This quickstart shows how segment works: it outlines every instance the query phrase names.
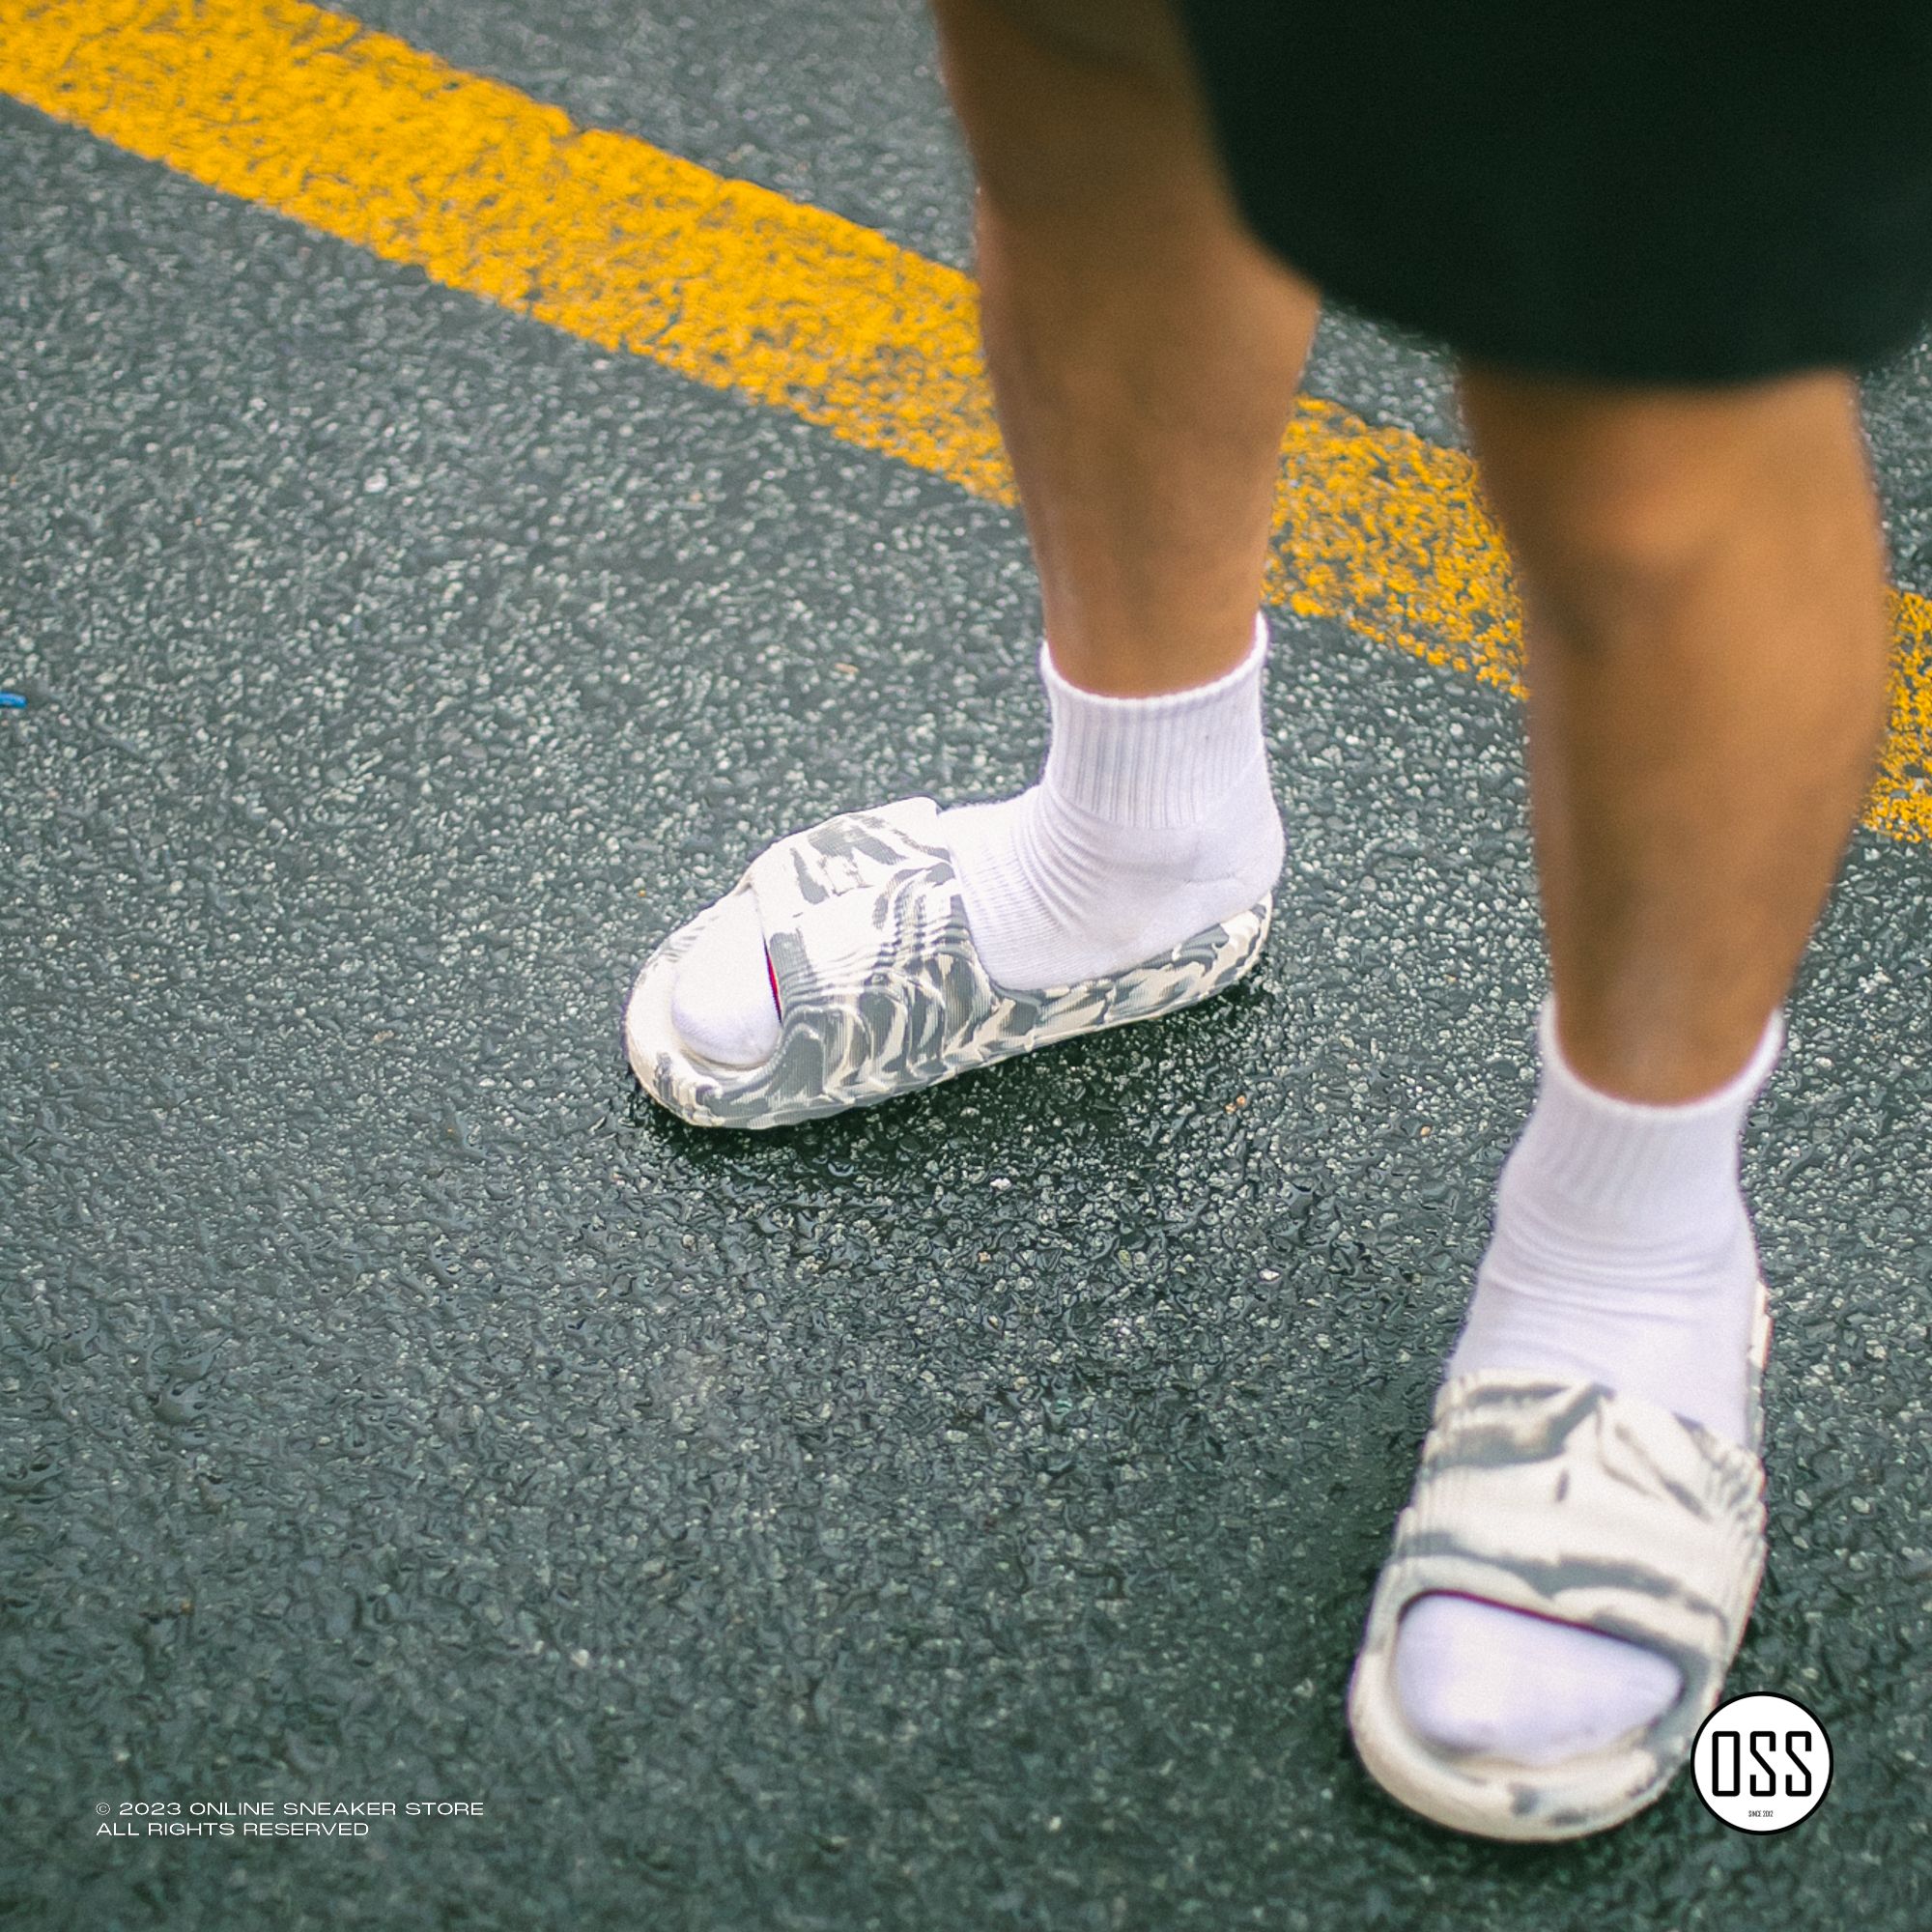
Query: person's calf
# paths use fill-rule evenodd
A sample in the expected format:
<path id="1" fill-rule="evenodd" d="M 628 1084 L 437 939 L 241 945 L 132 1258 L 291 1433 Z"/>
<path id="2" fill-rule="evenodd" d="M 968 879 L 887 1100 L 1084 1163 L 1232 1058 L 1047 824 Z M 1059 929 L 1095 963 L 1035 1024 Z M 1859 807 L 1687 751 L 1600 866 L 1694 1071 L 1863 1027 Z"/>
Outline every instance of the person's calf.
<path id="1" fill-rule="evenodd" d="M 995 400 L 1039 571 L 1045 627 L 1059 669 L 1084 690 L 1116 696 L 1148 696 L 1203 684 L 1230 669 L 1244 653 L 1268 547 L 1283 434 L 1320 306 L 1315 294 L 1264 253 L 1236 216 L 1185 58 L 1163 9 L 1045 10 L 957 0 L 939 9 L 947 76 L 980 183 L 977 229 L 981 327 Z"/>
<path id="2" fill-rule="evenodd" d="M 1766 1011 L 1781 1002 L 1867 789 L 1886 713 L 1889 642 L 1883 538 L 1851 382 L 1829 371 L 1717 390 L 1633 389 L 1466 371 L 1463 396 L 1486 490 L 1501 519 L 1523 591 L 1529 664 L 1531 796 L 1542 898 L 1568 1054 L 1583 1078 L 1625 1098 L 1666 1104 L 1711 1091 L 1749 1055 Z"/>

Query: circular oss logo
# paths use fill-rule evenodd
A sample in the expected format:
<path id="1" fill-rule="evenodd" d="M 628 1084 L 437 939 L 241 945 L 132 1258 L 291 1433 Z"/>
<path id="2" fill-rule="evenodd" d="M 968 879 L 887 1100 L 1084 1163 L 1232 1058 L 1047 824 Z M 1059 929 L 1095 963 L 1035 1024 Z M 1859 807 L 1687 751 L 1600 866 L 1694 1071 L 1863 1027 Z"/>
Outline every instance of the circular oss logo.
<path id="1" fill-rule="evenodd" d="M 1693 1749 L 1693 1779 L 1702 1802 L 1722 1823 L 1751 1833 L 1776 1833 L 1803 1822 L 1822 1802 L 1831 1781 L 1833 1758 L 1822 1722 L 1796 1700 L 1770 1692 L 1736 1696 L 1717 1709 L 1700 1728 Z"/>

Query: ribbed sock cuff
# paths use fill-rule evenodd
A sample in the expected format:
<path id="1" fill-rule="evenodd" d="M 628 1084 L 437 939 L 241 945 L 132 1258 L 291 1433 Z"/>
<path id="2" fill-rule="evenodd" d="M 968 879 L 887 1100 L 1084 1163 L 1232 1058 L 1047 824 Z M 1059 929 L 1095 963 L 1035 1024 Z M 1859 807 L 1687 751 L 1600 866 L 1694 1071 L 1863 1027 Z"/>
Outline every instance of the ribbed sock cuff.
<path id="1" fill-rule="evenodd" d="M 1119 697 L 1088 692 L 1065 681 L 1043 643 L 1039 663 L 1051 712 L 1052 731 L 1043 782 L 1064 802 L 1115 824 L 1155 829 L 1198 824 L 1258 759 L 1265 759 L 1260 698 L 1269 641 L 1264 620 L 1257 616 L 1254 644 L 1238 666 L 1208 685 L 1150 697 Z"/>
<path id="2" fill-rule="evenodd" d="M 1653 1224 L 1705 1211 L 1714 1186 L 1733 1186 L 1746 1116 L 1780 1054 L 1785 1037 L 1781 1013 L 1774 1013 L 1747 1065 L 1720 1089 L 1683 1104 L 1654 1105 L 1612 1096 L 1587 1085 L 1569 1065 L 1558 1043 L 1553 998 L 1546 1001 L 1538 1020 L 1542 1071 L 1536 1106 L 1512 1163 L 1534 1169 L 1538 1181 L 1581 1213 L 1624 1225 L 1640 1218 Z"/>

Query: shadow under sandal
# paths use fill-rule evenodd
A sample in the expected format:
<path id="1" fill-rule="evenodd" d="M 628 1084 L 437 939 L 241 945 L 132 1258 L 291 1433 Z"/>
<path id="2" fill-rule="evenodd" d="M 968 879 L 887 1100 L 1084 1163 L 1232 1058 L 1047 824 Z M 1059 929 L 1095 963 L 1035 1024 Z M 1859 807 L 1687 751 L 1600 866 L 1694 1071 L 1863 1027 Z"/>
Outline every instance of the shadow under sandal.
<path id="1" fill-rule="evenodd" d="M 1716 1706 L 1754 1602 L 1765 1559 L 1762 1376 L 1771 1338 L 1768 1301 L 1759 1284 L 1751 1345 L 1747 1449 L 1646 1399 L 1530 1372 L 1484 1371 L 1453 1378 L 1438 1393 L 1410 1501 L 1396 1524 L 1391 1551 L 1378 1581 L 1350 1691 L 1350 1720 L 1361 1762 L 1390 1796 L 1437 1824 L 1492 1838 L 1560 1841 L 1620 1825 L 1659 1797 L 1689 1757 L 1704 1719 Z M 1601 1633 L 1655 1651 L 1676 1665 L 1684 1681 L 1675 1701 L 1646 1726 L 1601 1749 L 1542 1768 L 1442 1749 L 1414 1733 L 1402 1713 L 1393 1667 L 1400 1620 L 1412 1604 L 1433 1593 L 1454 1593 Z"/>
<path id="2" fill-rule="evenodd" d="M 1273 895 L 1150 961 L 1102 978 L 1037 992 L 1008 991 L 991 980 L 977 952 L 935 802 L 923 797 L 839 815 L 779 841 L 753 861 L 732 893 L 752 895 L 762 929 L 781 1018 L 780 1040 L 770 1059 L 752 1068 L 721 1067 L 691 1052 L 671 1021 L 671 995 L 677 968 L 724 901 L 718 901 L 666 940 L 643 966 L 627 1006 L 624 1028 L 631 1065 L 650 1097 L 693 1124 L 743 1128 L 781 1126 L 884 1100 L 1065 1039 L 1178 1010 L 1222 991 L 1253 968 L 1266 938 Z"/>

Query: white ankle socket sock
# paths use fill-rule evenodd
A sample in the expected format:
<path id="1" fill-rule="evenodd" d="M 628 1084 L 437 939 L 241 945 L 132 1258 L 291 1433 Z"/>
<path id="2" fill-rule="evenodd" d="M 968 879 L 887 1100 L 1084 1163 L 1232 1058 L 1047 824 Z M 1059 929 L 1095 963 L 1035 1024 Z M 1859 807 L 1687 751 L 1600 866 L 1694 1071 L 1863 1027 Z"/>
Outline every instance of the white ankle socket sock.
<path id="1" fill-rule="evenodd" d="M 1235 668 L 1208 685 L 1156 696 L 1126 698 L 1092 694 L 1065 681 L 1043 646 L 1039 663 L 1051 713 L 1051 740 L 1040 782 L 1013 799 L 956 808 L 943 814 L 976 947 L 995 982 L 1012 989 L 1042 989 L 1111 974 L 1148 960 L 1257 903 L 1274 886 L 1285 847 L 1268 774 L 1260 705 L 1268 634 L 1259 617 L 1250 652 Z"/>
<path id="2" fill-rule="evenodd" d="M 1262 900 L 1280 874 L 1285 842 L 1268 775 L 1260 703 L 1268 635 L 1258 617 L 1252 648 L 1238 667 L 1206 686 L 1149 697 L 1122 698 L 1087 692 L 1065 681 L 1042 645 L 1040 667 L 1052 719 L 1049 749 L 1039 783 L 1014 798 L 945 810 L 938 823 L 950 846 L 975 944 L 994 982 L 1012 990 L 1040 990 L 1115 973 L 1155 956 Z M 692 1050 L 725 1065 L 754 1065 L 777 1047 L 780 1022 L 753 917 L 720 921 L 681 965 L 673 994 L 672 1021 Z"/>
<path id="3" fill-rule="evenodd" d="M 1535 1109 L 1498 1181 L 1492 1236 L 1447 1377 L 1492 1368 L 1536 1370 L 1644 1396 L 1736 1441 L 1746 1437 L 1747 1361 L 1758 1273 L 1755 1245 L 1739 1180 L 1739 1147 L 1746 1115 L 1782 1048 L 1782 1017 L 1774 1015 L 1747 1065 L 1718 1092 L 1684 1105 L 1653 1106 L 1620 1099 L 1587 1087 L 1562 1059 L 1550 1002 L 1539 1021 L 1543 1071 Z M 1405 1616 L 1396 1650 L 1397 1691 L 1410 1725 L 1441 1746 L 1543 1765 L 1602 1747 L 1661 1714 L 1680 1688 L 1676 1668 L 1655 1654 L 1613 1638 L 1452 1595 L 1426 1597 Z"/>

